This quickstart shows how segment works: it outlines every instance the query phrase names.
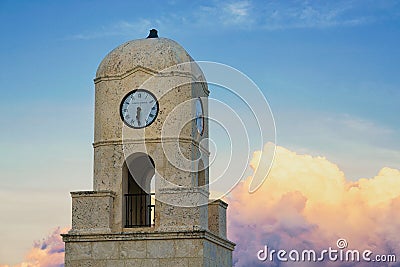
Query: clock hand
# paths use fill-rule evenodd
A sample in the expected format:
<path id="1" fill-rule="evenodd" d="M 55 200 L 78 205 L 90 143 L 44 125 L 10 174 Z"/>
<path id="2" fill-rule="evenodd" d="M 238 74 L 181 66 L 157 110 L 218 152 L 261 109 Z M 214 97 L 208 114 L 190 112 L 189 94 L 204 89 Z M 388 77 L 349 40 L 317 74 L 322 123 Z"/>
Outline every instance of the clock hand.
<path id="1" fill-rule="evenodd" d="M 139 107 L 137 107 L 136 119 L 137 119 L 139 127 L 141 125 L 140 120 L 140 116 L 141 108 Z"/>

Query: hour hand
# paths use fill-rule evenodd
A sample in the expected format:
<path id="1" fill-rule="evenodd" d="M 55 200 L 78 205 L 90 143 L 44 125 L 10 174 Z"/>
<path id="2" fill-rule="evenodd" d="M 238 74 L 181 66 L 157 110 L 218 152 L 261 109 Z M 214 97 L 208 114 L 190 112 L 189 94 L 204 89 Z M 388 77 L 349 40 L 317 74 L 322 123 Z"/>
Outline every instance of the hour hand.
<path id="1" fill-rule="evenodd" d="M 141 125 L 140 120 L 140 116 L 141 108 L 139 107 L 137 107 L 136 119 L 138 122 L 138 126 L 140 126 Z"/>

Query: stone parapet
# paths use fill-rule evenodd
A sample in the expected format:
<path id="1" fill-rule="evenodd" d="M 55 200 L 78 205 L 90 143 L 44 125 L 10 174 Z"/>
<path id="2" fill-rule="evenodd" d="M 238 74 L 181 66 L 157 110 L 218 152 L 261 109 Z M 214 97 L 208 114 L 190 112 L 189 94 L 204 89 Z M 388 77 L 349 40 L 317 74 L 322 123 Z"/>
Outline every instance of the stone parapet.
<path id="1" fill-rule="evenodd" d="M 226 212 L 228 205 L 228 204 L 221 200 L 211 200 L 213 201 L 208 204 L 208 227 L 210 231 L 216 235 L 226 239 L 227 238 L 226 221 Z"/>
<path id="2" fill-rule="evenodd" d="M 69 233 L 73 234 L 84 233 L 109 233 L 112 231 L 113 213 L 113 201 L 115 197 L 115 193 L 111 191 L 107 191 L 87 191 L 71 192 L 72 200 L 72 228 Z"/>

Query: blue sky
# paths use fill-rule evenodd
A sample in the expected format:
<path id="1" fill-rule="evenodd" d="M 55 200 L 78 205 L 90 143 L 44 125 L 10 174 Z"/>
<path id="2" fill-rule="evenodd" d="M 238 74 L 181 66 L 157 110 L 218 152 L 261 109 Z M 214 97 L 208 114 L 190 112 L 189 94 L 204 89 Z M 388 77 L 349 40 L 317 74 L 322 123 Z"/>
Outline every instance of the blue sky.
<path id="1" fill-rule="evenodd" d="M 150 28 L 158 28 L 160 36 L 176 40 L 197 60 L 215 61 L 229 65 L 248 75 L 264 93 L 274 114 L 277 130 L 277 144 L 301 153 L 324 156 L 338 165 L 348 178 L 372 177 L 384 166 L 400 168 L 400 50 L 400 3 L 395 1 L 126 1 L 11 1 L 1 0 L 0 5 L 1 52 L 0 73 L 0 212 L 5 218 L 0 225 L 10 231 L 20 231 L 20 236 L 13 242 L 11 235 L 1 232 L 10 245 L 0 244 L 0 261 L 7 255 L 8 264 L 18 262 L 33 240 L 41 237 L 53 227 L 70 223 L 69 191 L 91 189 L 92 163 L 94 77 L 98 64 L 109 51 L 128 40 L 146 37 Z"/>

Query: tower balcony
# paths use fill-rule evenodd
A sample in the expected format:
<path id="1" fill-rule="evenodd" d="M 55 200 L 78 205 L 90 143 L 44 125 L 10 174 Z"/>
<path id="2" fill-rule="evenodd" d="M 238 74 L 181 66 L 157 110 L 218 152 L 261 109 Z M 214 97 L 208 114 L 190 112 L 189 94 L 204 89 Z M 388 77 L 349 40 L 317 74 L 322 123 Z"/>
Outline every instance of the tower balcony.
<path id="1" fill-rule="evenodd" d="M 128 194 L 124 194 L 126 213 L 125 224 L 125 228 L 144 227 L 149 227 L 154 226 L 155 220 L 155 201 L 154 197 L 155 193 L 148 193 L 142 192 L 144 193 Z"/>

